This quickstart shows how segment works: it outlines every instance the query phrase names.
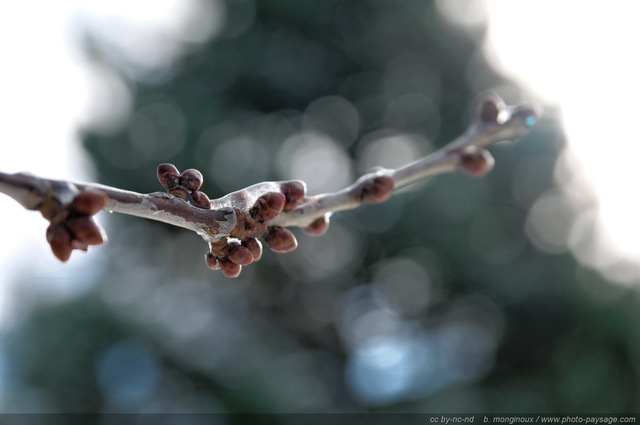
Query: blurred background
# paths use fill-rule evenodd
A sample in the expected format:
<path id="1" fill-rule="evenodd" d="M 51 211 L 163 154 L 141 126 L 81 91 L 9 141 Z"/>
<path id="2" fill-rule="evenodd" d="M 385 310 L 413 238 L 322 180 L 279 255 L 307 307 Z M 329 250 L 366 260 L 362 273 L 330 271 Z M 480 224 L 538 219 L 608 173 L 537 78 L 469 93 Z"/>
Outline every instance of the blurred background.
<path id="1" fill-rule="evenodd" d="M 314 238 L 297 231 L 299 249 L 284 256 L 268 252 L 234 281 L 208 269 L 202 259 L 207 247 L 197 235 L 159 223 L 100 213 L 110 242 L 85 254 L 74 253 L 68 264 L 57 264 L 44 239 L 46 221 L 6 197 L 0 198 L 0 412 L 73 412 L 218 413 L 221 424 L 233 413 L 272 413 L 285 422 L 287 413 L 386 412 L 463 413 L 638 413 L 640 390 L 639 216 L 636 120 L 639 70 L 634 58 L 639 25 L 634 2 L 351 0 L 240 0 L 30 1 L 0 4 L 2 170 L 97 182 L 146 193 L 160 190 L 154 170 L 161 161 L 204 172 L 204 191 L 214 198 L 263 180 L 304 179 L 311 194 L 340 189 L 374 166 L 395 167 L 429 153 L 456 137 L 467 126 L 476 97 L 493 90 L 509 103 L 536 102 L 545 107 L 545 116 L 524 139 L 493 146 L 497 166 L 486 178 L 476 179 L 457 173 L 442 175 L 402 190 L 388 202 L 334 215 L 328 234 Z"/>

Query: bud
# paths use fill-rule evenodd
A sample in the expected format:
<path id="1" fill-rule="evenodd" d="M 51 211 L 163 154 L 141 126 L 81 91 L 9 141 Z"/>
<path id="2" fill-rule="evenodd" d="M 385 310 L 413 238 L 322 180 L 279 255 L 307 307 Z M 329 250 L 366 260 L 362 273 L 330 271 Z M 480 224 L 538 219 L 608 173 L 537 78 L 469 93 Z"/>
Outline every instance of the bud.
<path id="1" fill-rule="evenodd" d="M 163 163 L 157 166 L 157 177 L 163 187 L 168 188 L 179 185 L 180 178 L 180 174 L 177 168 L 172 164 L 167 163 Z"/>
<path id="2" fill-rule="evenodd" d="M 186 169 L 180 176 L 179 180 L 181 185 L 185 186 L 189 191 L 195 191 L 199 190 L 203 183 L 203 176 L 198 170 L 194 169 Z"/>
<path id="3" fill-rule="evenodd" d="M 106 239 L 106 236 L 102 230 L 92 218 L 88 217 L 77 217 L 67 220 L 67 226 L 76 241 L 89 245 L 98 245 L 104 243 Z"/>
<path id="4" fill-rule="evenodd" d="M 235 278 L 239 276 L 242 270 L 242 266 L 237 264 L 233 262 L 227 258 L 221 258 L 219 261 L 220 268 L 225 276 L 231 278 Z"/>
<path id="5" fill-rule="evenodd" d="M 234 263 L 240 265 L 246 265 L 250 264 L 255 260 L 251 252 L 247 247 L 240 245 L 234 245 L 231 249 L 228 255 L 228 259 Z"/>
<path id="6" fill-rule="evenodd" d="M 494 94 L 491 93 L 486 95 L 480 99 L 477 105 L 476 110 L 477 119 L 485 123 L 497 123 L 500 112 L 505 106 L 504 102 L 498 97 Z"/>
<path id="7" fill-rule="evenodd" d="M 77 212 L 84 215 L 94 215 L 106 205 L 109 199 L 107 195 L 101 191 L 96 189 L 97 190 L 88 190 L 80 193 L 74 198 L 71 204 L 71 208 Z"/>
<path id="8" fill-rule="evenodd" d="M 212 270 L 216 270 L 220 269 L 219 261 L 218 260 L 211 252 L 207 252 L 205 255 L 205 261 L 208 267 L 212 269 Z"/>
<path id="9" fill-rule="evenodd" d="M 284 182 L 280 185 L 282 193 L 285 195 L 286 201 L 283 209 L 286 211 L 293 209 L 302 202 L 305 196 L 306 192 L 306 185 L 303 181 L 295 180 Z"/>
<path id="10" fill-rule="evenodd" d="M 282 212 L 286 199 L 284 194 L 276 192 L 269 192 L 259 197 L 250 211 L 251 216 L 256 219 L 262 221 L 267 221 L 272 219 Z"/>
<path id="11" fill-rule="evenodd" d="M 329 224 L 329 218 L 328 214 L 326 214 L 314 220 L 310 225 L 303 229 L 307 234 L 314 235 L 320 235 L 324 234 L 328 230 Z"/>
<path id="12" fill-rule="evenodd" d="M 395 184 L 393 177 L 391 175 L 384 174 L 369 178 L 368 178 L 358 185 L 356 190 L 360 190 L 360 194 L 359 198 L 365 203 L 377 203 L 385 201 L 392 195 Z"/>
<path id="13" fill-rule="evenodd" d="M 242 242 L 242 245 L 249 249 L 254 260 L 254 261 L 258 261 L 261 259 L 262 253 L 262 246 L 259 240 L 258 240 L 254 238 L 250 238 Z"/>
<path id="14" fill-rule="evenodd" d="M 292 232 L 285 228 L 280 226 L 272 226 L 268 228 L 267 234 L 264 236 L 264 240 L 271 250 L 278 253 L 287 253 L 297 248 L 297 241 Z"/>
<path id="15" fill-rule="evenodd" d="M 203 208 L 208 209 L 210 209 L 211 205 L 210 199 L 208 197 L 204 192 L 201 192 L 196 190 L 191 193 L 193 200 Z"/>
<path id="16" fill-rule="evenodd" d="M 71 240 L 71 236 L 68 230 L 63 225 L 51 225 L 47 228 L 46 237 L 51 247 L 53 253 L 57 258 L 63 262 L 66 262 L 70 257 L 72 251 Z"/>
<path id="17" fill-rule="evenodd" d="M 478 148 L 473 146 L 466 149 L 461 153 L 460 162 L 461 168 L 469 174 L 475 177 L 479 177 L 488 173 L 494 167 L 494 158 L 486 149 Z"/>

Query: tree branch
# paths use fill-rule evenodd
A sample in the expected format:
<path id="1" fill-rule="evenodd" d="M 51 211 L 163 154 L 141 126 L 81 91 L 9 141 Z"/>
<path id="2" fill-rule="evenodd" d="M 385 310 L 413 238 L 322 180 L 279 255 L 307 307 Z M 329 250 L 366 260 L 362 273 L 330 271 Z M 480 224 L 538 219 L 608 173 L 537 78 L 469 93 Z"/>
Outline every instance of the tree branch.
<path id="1" fill-rule="evenodd" d="M 441 173 L 462 169 L 475 176 L 481 176 L 490 171 L 493 166 L 493 157 L 483 147 L 498 141 L 520 137 L 525 134 L 535 123 L 541 114 L 536 108 L 527 105 L 513 106 L 506 106 L 502 100 L 495 95 L 489 94 L 482 98 L 476 106 L 475 117 L 467 130 L 457 138 L 439 150 L 423 158 L 394 170 L 379 169 L 363 176 L 354 184 L 338 192 L 318 195 L 309 198 L 293 211 L 285 212 L 268 224 L 305 227 L 322 215 L 356 208 L 363 203 L 383 201 L 387 198 L 376 200 L 361 196 L 362 186 L 369 182 L 377 182 L 381 179 L 391 179 L 394 190 Z"/>
<path id="2" fill-rule="evenodd" d="M 439 150 L 419 160 L 396 169 L 377 169 L 361 177 L 353 184 L 337 192 L 307 196 L 304 181 L 263 182 L 229 194 L 219 199 L 211 200 L 200 189 L 203 179 L 197 170 L 190 169 L 180 173 L 172 164 L 161 164 L 157 169 L 158 179 L 167 191 L 143 194 L 97 184 L 79 183 L 46 179 L 23 173 L 12 174 L 0 173 L 0 191 L 14 198 L 27 209 L 40 211 L 50 223 L 46 236 L 53 252 L 61 261 L 67 261 L 73 249 L 87 250 L 89 245 L 97 245 L 106 241 L 106 234 L 91 217 L 101 209 L 163 222 L 195 231 L 210 245 L 205 259 L 209 267 L 222 270 L 226 276 L 237 277 L 242 267 L 260 259 L 263 250 L 257 238 L 262 237 L 269 247 L 276 252 L 287 252 L 298 247 L 294 236 L 286 227 L 300 227 L 310 234 L 322 234 L 327 230 L 331 213 L 357 208 L 364 203 L 375 203 L 387 200 L 395 190 L 436 174 L 461 169 L 476 177 L 486 174 L 493 167 L 493 158 L 484 147 L 496 141 L 520 137 L 535 123 L 541 113 L 534 108 L 523 105 L 515 107 L 507 106 L 496 95 L 487 95 L 478 102 L 473 120 L 466 132 Z"/>

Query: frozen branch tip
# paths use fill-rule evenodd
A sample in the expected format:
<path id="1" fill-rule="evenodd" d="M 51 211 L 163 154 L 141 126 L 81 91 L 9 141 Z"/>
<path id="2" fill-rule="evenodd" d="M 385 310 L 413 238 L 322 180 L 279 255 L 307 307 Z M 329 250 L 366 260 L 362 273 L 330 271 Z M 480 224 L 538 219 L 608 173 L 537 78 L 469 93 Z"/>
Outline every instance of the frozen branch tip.
<path id="1" fill-rule="evenodd" d="M 99 245 L 107 241 L 106 233 L 93 218 L 102 209 L 167 223 L 195 231 L 209 244 L 204 260 L 210 268 L 221 271 L 226 277 L 238 277 L 244 267 L 261 259 L 263 250 L 261 240 L 274 252 L 285 253 L 295 249 L 299 243 L 288 227 L 300 227 L 310 235 L 321 235 L 327 231 L 331 214 L 355 208 L 363 204 L 383 202 L 390 198 L 395 190 L 440 173 L 461 170 L 475 177 L 483 176 L 493 168 L 494 160 L 486 146 L 501 140 L 518 138 L 526 134 L 542 115 L 539 108 L 526 105 L 508 106 L 495 94 L 488 94 L 479 99 L 471 123 L 464 133 L 440 149 L 418 160 L 395 169 L 377 169 L 362 176 L 350 186 L 336 192 L 308 196 L 304 182 L 297 180 L 259 183 L 212 201 L 202 190 L 203 174 L 192 168 L 181 172 L 172 164 L 164 163 L 157 167 L 157 178 L 166 191 L 144 194 L 102 185 L 45 179 L 24 173 L 9 174 L 0 172 L 0 191 L 13 198 L 29 210 L 38 210 L 49 222 L 46 238 L 54 255 L 63 262 L 69 259 L 73 250 L 87 251 L 90 246 Z"/>

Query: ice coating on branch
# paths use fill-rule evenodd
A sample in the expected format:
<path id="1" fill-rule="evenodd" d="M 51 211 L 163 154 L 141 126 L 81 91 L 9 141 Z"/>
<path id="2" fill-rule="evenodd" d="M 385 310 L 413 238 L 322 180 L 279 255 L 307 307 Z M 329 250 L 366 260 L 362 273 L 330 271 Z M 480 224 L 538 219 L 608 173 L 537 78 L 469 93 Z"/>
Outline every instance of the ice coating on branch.
<path id="1" fill-rule="evenodd" d="M 226 276 L 237 277 L 242 267 L 259 260 L 262 255 L 262 247 L 258 239 L 262 237 L 269 247 L 276 252 L 287 252 L 297 247 L 297 239 L 286 227 L 300 227 L 309 234 L 318 235 L 327 231 L 331 214 L 356 208 L 364 204 L 386 201 L 395 190 L 437 174 L 461 169 L 474 176 L 485 175 L 493 165 L 493 156 L 484 148 L 495 142 L 522 136 L 538 121 L 541 114 L 540 108 L 528 105 L 508 106 L 497 96 L 490 94 L 481 98 L 476 107 L 474 117 L 467 130 L 445 146 L 420 159 L 391 170 L 377 169 L 363 176 L 351 185 L 335 192 L 307 196 L 305 183 L 297 180 L 259 183 L 211 201 L 202 189 L 203 177 L 198 170 L 188 169 L 181 173 L 173 164 L 164 163 L 158 166 L 157 177 L 167 193 L 143 194 L 98 184 L 86 184 L 46 179 L 23 173 L 8 174 L 0 172 L 0 192 L 7 194 L 28 209 L 40 211 L 51 224 L 47 230 L 47 239 L 57 257 L 66 262 L 73 249 L 87 250 L 88 246 L 106 241 L 106 236 L 91 216 L 101 209 L 156 220 L 195 231 L 210 245 L 205 257 L 208 267 L 221 269 Z"/>
<path id="2" fill-rule="evenodd" d="M 209 267 L 219 269 L 228 277 L 236 277 L 240 275 L 242 267 L 260 260 L 262 253 L 262 247 L 257 238 L 263 237 L 268 246 L 275 252 L 289 252 L 297 247 L 297 241 L 295 237 L 289 230 L 276 226 L 272 226 L 266 223 L 278 216 L 285 210 L 294 208 L 304 201 L 306 193 L 306 185 L 300 181 L 284 181 L 280 182 L 262 182 L 228 194 L 223 197 L 209 201 L 211 210 L 229 209 L 235 217 L 234 226 L 229 230 L 220 228 L 218 234 L 212 234 L 207 231 L 200 232 L 210 243 L 209 252 L 204 257 Z"/>

